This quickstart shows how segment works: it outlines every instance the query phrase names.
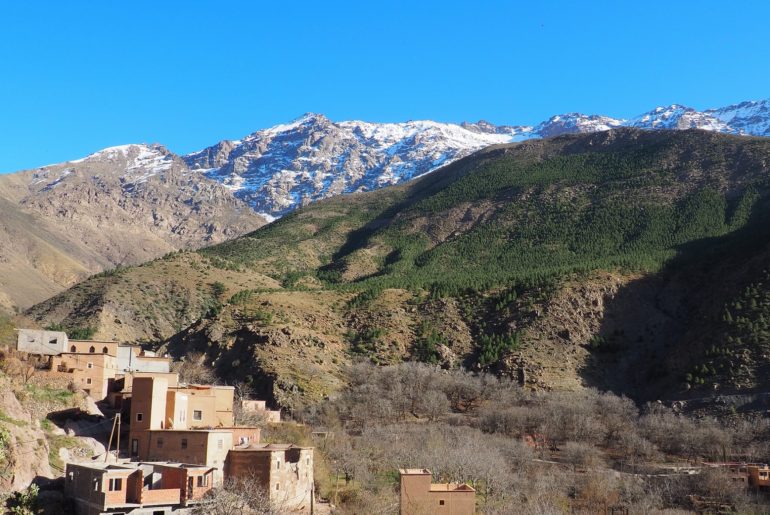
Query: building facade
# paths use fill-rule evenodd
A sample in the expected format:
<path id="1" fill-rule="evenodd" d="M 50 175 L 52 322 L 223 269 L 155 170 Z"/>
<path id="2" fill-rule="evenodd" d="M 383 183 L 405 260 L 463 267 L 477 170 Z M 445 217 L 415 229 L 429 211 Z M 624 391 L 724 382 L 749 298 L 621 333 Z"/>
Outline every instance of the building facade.
<path id="1" fill-rule="evenodd" d="M 253 480 L 269 494 L 269 498 L 279 511 L 290 513 L 302 511 L 309 514 L 313 506 L 314 491 L 313 466 L 313 448 L 286 444 L 251 444 L 230 450 L 227 455 L 224 470 L 224 478 L 246 478 Z"/>
<path id="2" fill-rule="evenodd" d="M 66 351 L 68 344 L 68 338 L 65 332 L 27 329 L 17 329 L 17 351 L 26 352 L 31 354 L 50 355 L 58 355 Z"/>
<path id="3" fill-rule="evenodd" d="M 475 490 L 470 486 L 463 484 L 453 484 L 449 483 L 437 484 L 431 482 L 432 474 L 428 469 L 399 469 L 400 479 L 400 515 L 472 515 L 475 511 Z"/>
<path id="4" fill-rule="evenodd" d="M 127 463 L 109 464 L 105 463 L 67 464 L 65 475 L 65 495 L 73 501 L 77 515 L 116 515 L 120 513 L 127 515 L 168 515 L 182 512 L 187 507 L 201 502 L 214 483 L 214 469 L 203 466 L 164 462 L 162 463 Z"/>

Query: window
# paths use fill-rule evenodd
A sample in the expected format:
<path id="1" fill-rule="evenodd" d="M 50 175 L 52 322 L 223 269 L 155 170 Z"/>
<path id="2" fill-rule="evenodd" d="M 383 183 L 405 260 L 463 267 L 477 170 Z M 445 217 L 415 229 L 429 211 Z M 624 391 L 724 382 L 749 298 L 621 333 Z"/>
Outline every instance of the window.
<path id="1" fill-rule="evenodd" d="M 69 472 L 67 478 L 69 482 L 75 481 L 74 480 L 74 472 Z"/>
<path id="2" fill-rule="evenodd" d="M 88 369 L 92 369 L 93 367 L 93 363 L 89 362 L 88 364 L 87 362 L 87 367 Z"/>
<path id="3" fill-rule="evenodd" d="M 89 349 L 89 353 L 95 353 L 95 347 L 93 346 L 92 345 Z"/>
<path id="4" fill-rule="evenodd" d="M 58 341 L 58 339 L 56 338 L 50 338 L 48 341 L 49 344 L 52 345 L 57 345 Z"/>
<path id="5" fill-rule="evenodd" d="M 109 481 L 109 491 L 118 491 L 122 490 L 122 478 L 110 478 Z"/>
<path id="6" fill-rule="evenodd" d="M 223 441 L 222 439 L 218 439 L 217 445 L 218 443 L 218 449 L 223 449 Z"/>
<path id="7" fill-rule="evenodd" d="M 280 484 L 278 483 L 276 483 L 276 490 L 279 490 L 280 488 Z"/>
<path id="8" fill-rule="evenodd" d="M 204 475 L 202 476 L 198 476 L 197 479 L 197 486 L 199 487 L 203 487 L 208 486 L 208 476 Z"/>
<path id="9" fill-rule="evenodd" d="M 156 442 L 157 446 L 157 448 L 162 448 L 164 443 L 163 438 L 158 438 Z"/>
<path id="10" fill-rule="evenodd" d="M 193 413 L 193 420 L 197 421 L 201 421 L 202 419 L 202 411 L 200 410 L 194 410 Z"/>
<path id="11" fill-rule="evenodd" d="M 143 413 L 137 413 L 136 416 L 136 421 L 139 422 L 143 421 Z"/>
<path id="12" fill-rule="evenodd" d="M 95 491 L 99 491 L 100 489 L 100 483 L 98 479 L 99 478 L 94 478 L 93 481 L 93 490 Z"/>
<path id="13" fill-rule="evenodd" d="M 86 379 L 86 384 L 92 384 L 92 377 L 91 379 L 90 377 Z"/>
<path id="14" fill-rule="evenodd" d="M 131 444 L 131 455 L 133 456 L 137 456 L 138 454 L 138 439 L 132 439 Z"/>
<path id="15" fill-rule="evenodd" d="M 105 347 L 103 347 L 102 352 L 103 354 L 107 354 L 108 353 L 108 349 L 105 345 Z"/>
<path id="16" fill-rule="evenodd" d="M 76 346 L 74 345 L 73 344 L 70 348 L 70 352 L 75 353 L 76 351 Z"/>
<path id="17" fill-rule="evenodd" d="M 188 445 L 188 440 L 185 438 L 184 437 L 181 441 L 181 449 L 187 449 Z"/>
<path id="18" fill-rule="evenodd" d="M 276 464 L 276 468 L 279 469 L 280 469 L 281 464 L 280 460 L 281 459 L 277 460 Z"/>
<path id="19" fill-rule="evenodd" d="M 443 500 L 439 500 L 439 504 L 440 506 L 444 506 L 445 505 L 445 501 L 442 499 Z"/>

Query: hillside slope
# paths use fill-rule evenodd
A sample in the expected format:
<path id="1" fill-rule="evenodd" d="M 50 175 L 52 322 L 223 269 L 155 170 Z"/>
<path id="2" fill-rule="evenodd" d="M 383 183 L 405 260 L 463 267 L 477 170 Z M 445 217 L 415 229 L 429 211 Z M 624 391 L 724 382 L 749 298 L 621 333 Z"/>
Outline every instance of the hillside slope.
<path id="1" fill-rule="evenodd" d="M 48 297 L 94 273 L 120 265 L 138 264 L 176 250 L 195 248 L 229 239 L 259 227 L 265 221 L 220 185 L 190 172 L 182 161 L 161 147 L 133 145 L 104 150 L 80 160 L 9 175 L 0 176 L 0 308 L 27 307 Z"/>
<path id="2" fill-rule="evenodd" d="M 163 340 L 179 355 L 192 349 L 207 351 L 225 377 L 268 380 L 266 393 L 283 406 L 297 406 L 307 396 L 317 398 L 337 388 L 343 365 L 362 356 L 383 363 L 407 358 L 496 370 L 534 387 L 575 389 L 591 384 L 642 398 L 757 389 L 768 386 L 761 372 L 768 362 L 760 345 L 745 348 L 746 336 L 738 343 L 719 332 L 754 330 L 725 326 L 724 308 L 752 284 L 761 283 L 767 243 L 769 140 L 697 131 L 660 132 L 622 129 L 491 147 L 405 185 L 319 201 L 249 235 L 193 253 L 185 253 L 87 281 L 31 309 L 28 314 L 42 321 L 97 327 L 99 336 Z M 731 317 L 749 318 L 765 304 L 761 284 Z"/>

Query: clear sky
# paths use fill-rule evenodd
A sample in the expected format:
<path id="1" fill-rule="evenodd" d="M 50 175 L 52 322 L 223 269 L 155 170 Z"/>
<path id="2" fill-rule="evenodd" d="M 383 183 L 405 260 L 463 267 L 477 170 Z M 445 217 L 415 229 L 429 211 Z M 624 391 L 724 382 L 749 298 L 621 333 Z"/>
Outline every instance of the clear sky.
<path id="1" fill-rule="evenodd" d="M 320 112 L 335 120 L 402 121 L 414 118 L 456 121 L 485 119 L 496 123 L 535 124 L 553 114 L 576 111 L 629 118 L 660 104 L 680 103 L 701 109 L 770 96 L 770 1 L 592 1 L 464 2 L 440 1 L 378 2 L 288 1 L 32 1 L 0 1 L 0 173 L 77 158 L 104 147 L 133 142 L 161 143 L 181 154 L 298 117 L 306 112 Z"/>

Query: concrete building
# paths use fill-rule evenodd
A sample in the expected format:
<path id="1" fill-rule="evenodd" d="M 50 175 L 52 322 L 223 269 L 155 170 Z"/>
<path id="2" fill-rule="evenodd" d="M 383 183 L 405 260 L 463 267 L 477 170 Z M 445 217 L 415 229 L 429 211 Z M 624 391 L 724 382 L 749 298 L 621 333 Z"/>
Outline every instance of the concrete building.
<path id="1" fill-rule="evenodd" d="M 133 377 L 129 423 L 129 455 L 134 460 L 170 460 L 207 465 L 218 469 L 216 476 L 217 482 L 221 479 L 226 457 L 229 450 L 236 446 L 260 442 L 260 429 L 253 427 L 233 427 L 232 402 L 233 391 L 231 387 L 169 387 L 169 380 L 164 377 L 138 377 Z"/>
<path id="2" fill-rule="evenodd" d="M 201 502 L 205 494 L 212 488 L 214 471 L 209 467 L 176 463 L 127 463 L 109 464 L 105 463 L 67 464 L 65 474 L 65 495 L 73 501 L 77 515 L 116 515 L 120 514 L 143 515 L 162 515 L 187 512 L 186 507 Z"/>
<path id="3" fill-rule="evenodd" d="M 117 372 L 117 365 L 116 358 L 108 354 L 82 353 L 64 353 L 51 357 L 51 369 L 59 372 L 71 374 L 73 383 L 85 391 L 97 401 L 107 397 Z"/>
<path id="4" fill-rule="evenodd" d="M 313 448 L 286 444 L 252 444 L 231 449 L 227 455 L 224 470 L 224 478 L 251 478 L 269 494 L 270 499 L 280 511 L 288 513 L 301 511 L 309 514 L 313 507 L 314 490 L 313 467 Z"/>
<path id="5" fill-rule="evenodd" d="M 127 407 L 127 411 L 125 412 L 125 416 L 129 416 L 130 408 L 130 400 L 133 390 L 133 380 L 138 377 L 150 377 L 165 378 L 170 388 L 178 385 L 178 374 L 170 372 L 166 373 L 160 372 L 122 372 L 118 371 L 112 389 L 108 395 L 107 399 L 110 406 L 117 409 Z"/>
<path id="6" fill-rule="evenodd" d="M 31 354 L 50 355 L 58 355 L 66 351 L 68 344 L 68 338 L 65 332 L 27 329 L 17 329 L 17 351 L 26 352 Z"/>
<path id="7" fill-rule="evenodd" d="M 116 356 L 118 360 L 118 367 L 121 372 L 144 372 L 169 373 L 170 369 L 170 358 L 157 356 L 153 353 L 149 351 L 143 351 L 140 346 L 136 345 L 120 344 L 116 350 Z"/>
<path id="8" fill-rule="evenodd" d="M 444 515 L 472 515 L 475 511 L 475 489 L 465 484 L 453 484 L 449 483 L 435 484 L 431 482 L 432 474 L 428 469 L 400 469 L 400 515 L 427 515 L 431 514 Z"/>
<path id="9" fill-rule="evenodd" d="M 241 401 L 241 408 L 244 412 L 253 413 L 261 413 L 266 423 L 267 422 L 272 423 L 279 423 L 281 420 L 281 414 L 279 410 L 267 410 L 266 401 L 260 400 L 245 399 Z"/>
<path id="10" fill-rule="evenodd" d="M 177 379 L 153 374 L 143 374 L 142 376 L 136 375 L 132 378 L 131 407 L 131 419 L 132 429 L 181 429 L 230 427 L 234 425 L 233 405 L 234 401 L 234 388 L 229 386 L 194 385 L 170 386 L 169 381 L 173 382 Z"/>
<path id="11" fill-rule="evenodd" d="M 68 343 L 66 352 L 73 353 L 107 354 L 116 358 L 119 344 L 113 341 L 81 340 L 72 340 L 70 339 Z"/>

